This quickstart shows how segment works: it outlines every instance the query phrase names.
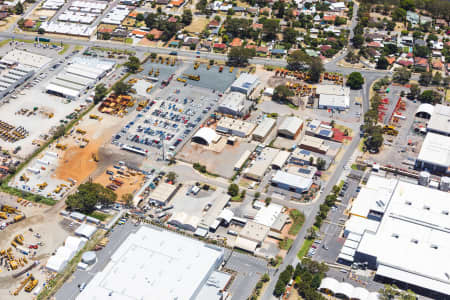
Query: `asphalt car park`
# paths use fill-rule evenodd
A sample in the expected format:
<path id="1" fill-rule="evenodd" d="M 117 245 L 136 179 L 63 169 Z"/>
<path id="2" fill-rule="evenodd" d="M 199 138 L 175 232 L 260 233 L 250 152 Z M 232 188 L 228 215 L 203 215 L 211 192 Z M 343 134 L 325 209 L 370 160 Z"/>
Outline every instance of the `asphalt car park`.
<path id="1" fill-rule="evenodd" d="M 120 146 L 124 144 L 139 148 L 149 154 L 162 152 L 163 142 L 165 150 L 175 153 L 190 137 L 205 119 L 213 113 L 219 100 L 218 94 L 208 89 L 203 89 L 179 82 L 174 82 L 160 92 L 156 98 L 150 99 L 148 105 L 136 115 L 135 119 L 131 121 L 121 129 L 122 130 L 113 136 L 113 143 Z"/>

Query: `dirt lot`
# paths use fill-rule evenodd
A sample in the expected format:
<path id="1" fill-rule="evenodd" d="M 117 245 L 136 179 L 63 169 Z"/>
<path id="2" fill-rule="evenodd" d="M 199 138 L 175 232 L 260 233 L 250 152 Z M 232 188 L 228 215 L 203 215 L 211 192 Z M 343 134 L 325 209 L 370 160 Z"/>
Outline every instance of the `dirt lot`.
<path id="1" fill-rule="evenodd" d="M 209 20 L 205 18 L 194 18 L 193 22 L 188 26 L 184 28 L 189 32 L 193 32 L 192 33 L 198 32 L 199 33 L 203 31 L 205 27 L 209 22 Z"/>
<path id="2" fill-rule="evenodd" d="M 59 179 L 67 180 L 67 178 L 71 178 L 79 182 L 85 180 L 98 167 L 98 163 L 93 160 L 93 155 L 98 155 L 99 150 L 102 145 L 108 142 L 113 134 L 126 122 L 126 119 L 122 119 L 117 117 L 104 114 L 100 114 L 93 110 L 92 114 L 101 115 L 102 119 L 101 121 L 89 118 L 89 114 L 76 126 L 71 134 L 66 138 L 60 141 L 61 144 L 67 145 L 68 148 L 66 149 L 62 159 L 62 162 L 56 170 L 54 176 Z M 88 139 L 89 143 L 84 148 L 80 148 L 81 140 L 83 138 Z M 84 135 L 75 132 L 78 128 L 87 131 Z"/>
<path id="3" fill-rule="evenodd" d="M 30 203 L 26 207 L 17 203 L 17 198 L 4 194 L 0 194 L 0 203 L 16 207 L 27 216 L 25 220 L 19 222 L 8 226 L 5 230 L 0 231 L 0 249 L 6 249 L 11 246 L 11 242 L 17 234 L 23 234 L 24 238 L 24 243 L 23 248 L 27 248 L 32 244 L 42 243 L 43 244 L 27 256 L 28 264 L 21 266 L 16 270 L 12 271 L 8 271 L 4 266 L 0 266 L 0 299 L 11 299 L 11 293 L 19 286 L 19 282 L 26 276 L 22 275 L 18 279 L 11 276 L 30 265 L 35 261 L 41 262 L 37 267 L 33 268 L 31 272 L 35 278 L 39 280 L 38 286 L 42 286 L 42 284 L 47 278 L 47 274 L 40 269 L 46 264 L 48 258 L 58 247 L 62 245 L 69 232 L 61 226 L 59 224 L 63 218 L 57 214 L 55 207 L 49 209 L 48 207 Z M 18 296 L 14 297 L 16 299 L 31 299 L 32 295 L 22 290 Z M 19 253 L 14 247 L 12 252 L 15 258 L 21 258 L 25 256 Z M 40 238 L 35 236 L 36 232 L 40 234 Z M 29 231 L 30 227 L 34 232 Z"/>

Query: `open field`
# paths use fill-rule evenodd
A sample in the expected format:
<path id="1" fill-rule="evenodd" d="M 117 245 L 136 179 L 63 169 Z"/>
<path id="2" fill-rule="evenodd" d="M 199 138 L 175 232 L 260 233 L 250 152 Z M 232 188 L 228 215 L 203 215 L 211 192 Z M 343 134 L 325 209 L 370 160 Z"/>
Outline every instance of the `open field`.
<path id="1" fill-rule="evenodd" d="M 209 23 L 209 20 L 205 18 L 194 18 L 192 23 L 188 26 L 184 28 L 186 31 L 194 33 L 198 32 L 199 33 L 203 31 L 208 23 Z"/>

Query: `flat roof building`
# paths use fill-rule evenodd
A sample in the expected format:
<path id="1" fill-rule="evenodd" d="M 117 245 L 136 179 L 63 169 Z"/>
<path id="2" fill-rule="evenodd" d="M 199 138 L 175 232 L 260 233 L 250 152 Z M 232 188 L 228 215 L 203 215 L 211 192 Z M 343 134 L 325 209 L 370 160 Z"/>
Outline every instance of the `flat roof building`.
<path id="1" fill-rule="evenodd" d="M 284 137 L 291 139 L 295 139 L 298 136 L 302 129 L 303 125 L 303 121 L 300 119 L 296 117 L 291 116 L 287 116 L 282 122 L 278 128 L 278 135 Z"/>
<path id="2" fill-rule="evenodd" d="M 261 122 L 256 128 L 253 133 L 252 136 L 253 140 L 257 141 L 262 142 L 269 136 L 273 129 L 276 125 L 276 120 L 272 118 L 266 117 Z"/>
<path id="3" fill-rule="evenodd" d="M 445 106 L 440 104 L 436 104 L 432 113 L 429 121 L 427 125 L 427 131 L 430 132 L 436 133 L 447 136 L 450 136 L 450 106 Z"/>
<path id="4" fill-rule="evenodd" d="M 174 185 L 163 182 L 161 182 L 150 194 L 148 198 L 149 202 L 152 203 L 162 206 L 165 206 L 172 198 L 176 193 L 180 187 L 180 185 Z"/>
<path id="5" fill-rule="evenodd" d="M 450 248 L 450 222 L 448 216 L 450 209 L 450 205 L 448 193 L 435 189 L 392 178 L 388 178 L 372 175 L 366 185 L 353 203 L 354 208 L 351 209 L 351 216 L 345 228 L 347 238 L 341 254 L 353 257 L 356 262 L 367 263 L 370 268 L 376 270 L 376 278 L 385 282 L 394 282 L 398 285 L 407 287 L 435 299 L 441 299 L 448 298 L 450 294 L 450 283 L 448 273 L 450 266 L 448 255 Z M 358 226 L 348 226 L 355 219 Z"/>
<path id="6" fill-rule="evenodd" d="M 245 94 L 240 93 L 236 92 L 232 92 L 225 96 L 225 97 L 223 101 L 219 105 L 217 109 L 218 112 L 227 115 L 229 115 L 241 117 L 247 114 L 250 106 L 249 103 L 247 103 Z"/>
<path id="7" fill-rule="evenodd" d="M 291 154 L 291 152 L 281 150 L 277 155 L 272 162 L 271 167 L 272 165 L 272 169 L 277 170 L 281 169 L 285 164 L 288 160 Z"/>
<path id="8" fill-rule="evenodd" d="M 423 143 L 419 154 L 416 160 L 415 164 L 415 168 L 419 170 L 425 170 L 431 173 L 440 174 L 450 174 L 450 136 L 446 136 L 438 134 L 432 132 L 428 132 Z"/>
<path id="9" fill-rule="evenodd" d="M 350 88 L 336 85 L 329 85 L 321 84 L 316 86 L 316 92 L 315 90 L 316 95 L 319 95 L 319 108 L 326 109 L 331 109 L 344 110 L 350 107 Z"/>
<path id="10" fill-rule="evenodd" d="M 263 178 L 268 168 L 271 166 L 272 162 L 278 154 L 280 150 L 274 148 L 266 147 L 261 151 L 261 153 L 252 163 L 250 167 L 244 170 L 244 176 L 251 179 L 259 181 Z"/>
<path id="11" fill-rule="evenodd" d="M 326 143 L 326 141 L 320 138 L 315 137 L 307 135 L 305 135 L 300 142 L 299 145 L 300 148 L 306 150 L 322 154 L 326 154 L 328 152 L 329 148 L 329 147 Z"/>
<path id="12" fill-rule="evenodd" d="M 191 300 L 196 299 L 208 281 L 223 261 L 224 254 L 223 249 L 162 229 L 142 226 L 136 233 L 131 233 L 128 237 L 112 255 L 110 261 L 103 270 L 97 273 L 78 296 L 77 300 L 84 300 L 105 299 L 111 296 L 116 299 L 145 299 L 149 297 L 156 299 L 168 299 Z"/>
<path id="13" fill-rule="evenodd" d="M 222 117 L 218 122 L 216 127 L 216 131 L 227 134 L 229 134 L 241 137 L 247 137 L 252 133 L 256 126 L 254 123 L 244 121 L 230 118 L 226 117 Z"/>
<path id="14" fill-rule="evenodd" d="M 259 83 L 260 83 L 258 78 L 256 75 L 252 75 L 248 73 L 241 73 L 239 77 L 235 80 L 231 86 L 231 91 L 233 91 L 245 94 L 247 97 L 255 90 Z"/>
<path id="15" fill-rule="evenodd" d="M 305 177 L 281 171 L 277 171 L 271 180 L 272 185 L 276 186 L 280 188 L 284 189 L 298 193 L 303 193 L 309 190 L 313 182 L 312 179 Z"/>
<path id="16" fill-rule="evenodd" d="M 244 163 L 248 160 L 251 154 L 252 153 L 248 150 L 245 150 L 243 154 L 241 156 L 238 161 L 235 165 L 234 170 L 239 170 L 243 167 Z"/>

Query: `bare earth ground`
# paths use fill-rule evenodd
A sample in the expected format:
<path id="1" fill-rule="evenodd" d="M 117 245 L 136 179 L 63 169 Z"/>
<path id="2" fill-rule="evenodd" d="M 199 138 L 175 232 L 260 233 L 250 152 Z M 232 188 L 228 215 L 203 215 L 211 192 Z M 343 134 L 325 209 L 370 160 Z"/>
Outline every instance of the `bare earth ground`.
<path id="1" fill-rule="evenodd" d="M 193 32 L 193 33 L 197 32 L 199 33 L 204 30 L 206 26 L 209 22 L 209 20 L 205 18 L 195 18 L 191 24 L 184 29 L 188 31 L 189 32 Z"/>

